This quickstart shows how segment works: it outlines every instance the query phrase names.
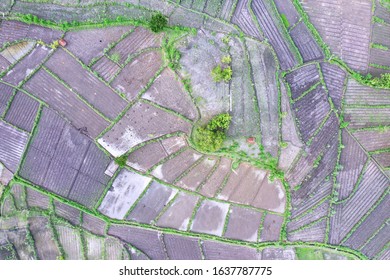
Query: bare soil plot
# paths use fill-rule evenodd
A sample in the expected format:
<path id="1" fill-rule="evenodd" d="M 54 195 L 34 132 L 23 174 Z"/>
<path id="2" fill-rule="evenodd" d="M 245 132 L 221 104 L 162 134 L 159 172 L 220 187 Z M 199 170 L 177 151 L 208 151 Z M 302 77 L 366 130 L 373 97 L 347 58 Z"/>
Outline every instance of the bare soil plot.
<path id="1" fill-rule="evenodd" d="M 294 67 L 298 63 L 293 53 L 291 43 L 283 36 L 288 36 L 287 34 L 283 35 L 279 27 L 282 24 L 276 20 L 272 15 L 272 12 L 269 11 L 270 7 L 267 7 L 267 4 L 262 0 L 260 1 L 255 1 L 251 3 L 251 7 L 256 17 L 259 24 L 263 31 L 265 36 L 273 47 L 277 55 L 282 69 L 285 70 Z"/>
<path id="2" fill-rule="evenodd" d="M 189 237 L 185 237 L 171 234 L 164 234 L 164 237 L 163 237 L 167 253 L 170 260 L 202 260 L 202 254 L 200 249 L 199 240 L 194 238 Z"/>
<path id="3" fill-rule="evenodd" d="M 390 196 L 388 193 L 383 200 L 370 214 L 363 222 L 363 223 L 359 225 L 354 232 L 343 244 L 353 249 L 357 250 L 365 244 L 368 239 L 372 236 L 379 230 L 381 226 L 385 224 L 388 219 L 388 210 L 390 206 Z"/>
<path id="4" fill-rule="evenodd" d="M 163 237 L 161 233 L 157 231 L 148 230 L 129 226 L 114 225 L 109 228 L 108 234 L 119 238 L 129 243 L 146 254 L 146 255 L 152 259 L 167 259 L 168 257 L 164 249 L 164 244 Z"/>
<path id="5" fill-rule="evenodd" d="M 326 219 L 322 219 L 324 220 L 319 221 L 316 223 L 314 223 L 307 227 L 301 230 L 288 233 L 288 239 L 292 241 L 316 242 L 324 242 L 327 223 Z"/>
<path id="6" fill-rule="evenodd" d="M 37 44 L 33 41 L 22 41 L 18 43 L 16 43 L 11 45 L 5 49 L 0 53 L 2 57 L 6 59 L 10 65 L 16 63 L 31 51 L 36 45 Z"/>
<path id="7" fill-rule="evenodd" d="M 53 41 L 58 39 L 62 36 L 63 32 L 61 31 L 43 27 L 36 25 L 30 25 L 17 21 L 13 21 L 3 20 L 0 26 L 0 46 L 6 42 L 10 42 L 18 40 L 26 39 L 27 38 L 35 40 L 41 40 L 48 44 L 52 43 Z"/>
<path id="8" fill-rule="evenodd" d="M 85 130 L 87 134 L 94 138 L 98 136 L 108 125 L 108 122 L 101 117 L 71 91 L 60 83 L 48 73 L 41 69 L 24 85 L 24 89 L 48 104 L 52 108 L 62 114 L 77 128 Z"/>
<path id="9" fill-rule="evenodd" d="M 316 84 L 320 82 L 320 75 L 316 64 L 308 64 L 297 69 L 286 75 L 285 79 L 290 87 L 291 93 L 291 97 L 294 99 L 298 98 L 301 94 L 308 90 Z"/>
<path id="10" fill-rule="evenodd" d="M 253 242 L 257 242 L 258 237 L 258 233 L 259 227 L 263 213 L 255 211 L 250 209 L 237 207 L 233 205 L 230 210 L 229 219 L 226 230 L 224 236 L 228 238 L 249 241 Z"/>
<path id="11" fill-rule="evenodd" d="M 187 174 L 176 183 L 177 186 L 190 190 L 195 191 L 202 184 L 213 169 L 215 164 L 217 163 L 217 158 L 213 157 L 209 157 L 205 156 L 203 160 L 197 165 L 188 172 L 190 173 Z"/>
<path id="12" fill-rule="evenodd" d="M 301 155 L 294 165 L 288 172 L 286 175 L 287 180 L 291 186 L 295 186 L 301 183 L 302 181 L 311 170 L 313 167 L 315 161 L 325 150 L 329 145 L 337 143 L 337 138 L 339 130 L 339 121 L 335 114 L 332 113 L 316 136 L 314 137 L 312 142 L 308 148 L 307 147 L 306 153 Z"/>
<path id="13" fill-rule="evenodd" d="M 149 188 L 139 201 L 135 207 L 131 212 L 125 219 L 130 220 L 136 221 L 142 223 L 149 224 L 152 222 L 174 197 L 177 193 L 177 190 L 167 187 L 155 181 L 153 181 Z"/>
<path id="14" fill-rule="evenodd" d="M 385 108 L 379 107 L 367 107 L 361 108 L 355 107 L 351 107 L 345 106 L 345 121 L 350 123 L 348 128 L 354 128 L 358 129 L 359 128 L 379 126 L 383 125 L 384 126 L 390 126 L 390 108 L 384 107 Z"/>
<path id="15" fill-rule="evenodd" d="M 180 7 L 177 7 L 173 13 L 171 15 L 169 19 L 169 23 L 172 25 L 179 25 L 196 28 L 201 28 L 203 24 L 204 16 L 194 12 L 187 10 L 184 9 Z"/>
<path id="16" fill-rule="evenodd" d="M 199 199 L 199 197 L 192 195 L 184 193 L 179 193 L 174 202 L 170 206 L 158 220 L 156 224 L 162 227 L 173 228 L 186 231 L 193 212 L 196 205 Z"/>
<path id="17" fill-rule="evenodd" d="M 141 6 L 146 7 L 152 10 L 156 10 L 161 12 L 161 13 L 165 15 L 169 15 L 174 11 L 176 7 L 175 3 L 170 3 L 166 1 L 154 0 L 139 0 L 139 4 Z M 137 0 L 129 0 L 126 2 L 134 2 L 134 4 L 137 4 L 138 2 Z"/>
<path id="18" fill-rule="evenodd" d="M 330 106 L 327 98 L 327 94 L 325 90 L 322 85 L 318 85 L 316 88 L 309 92 L 303 97 L 294 103 L 293 107 L 295 114 L 298 119 L 298 125 L 300 133 L 304 142 L 306 142 L 311 138 L 324 120 L 330 110 Z"/>
<path id="19" fill-rule="evenodd" d="M 20 176 L 28 180 L 33 183 L 41 186 L 45 178 L 45 174 L 46 174 L 49 167 L 51 157 L 42 152 L 35 147 L 31 146 L 28 150 L 22 166 L 20 170 Z"/>
<path id="20" fill-rule="evenodd" d="M 106 81 L 111 81 L 115 76 L 121 69 L 120 66 L 105 56 L 104 56 L 98 60 L 92 67 L 91 69 L 96 72 Z"/>
<path id="21" fill-rule="evenodd" d="M 160 179 L 169 183 L 172 183 L 198 160 L 200 159 L 202 155 L 192 149 L 187 149 L 175 157 L 158 166 L 152 171 L 152 175 Z"/>
<path id="22" fill-rule="evenodd" d="M 26 188 L 26 196 L 27 204 L 29 208 L 37 207 L 40 208 L 45 209 L 45 210 L 50 208 L 50 198 L 47 196 L 37 191 L 30 188 Z"/>
<path id="23" fill-rule="evenodd" d="M 182 137 L 178 136 L 174 136 L 166 139 L 150 143 L 143 146 L 130 154 L 127 161 L 128 165 L 138 170 L 145 172 L 164 159 L 170 155 L 174 153 L 187 146 L 186 140 Z"/>
<path id="24" fill-rule="evenodd" d="M 389 260 L 390 258 L 390 250 L 388 247 L 386 250 L 383 250 L 385 251 L 374 259 L 385 260 Z"/>
<path id="25" fill-rule="evenodd" d="M 0 163 L 0 194 L 2 194 L 2 191 L 5 189 L 1 187 L 8 185 L 8 184 L 12 179 L 14 174 L 9 170 L 1 163 Z"/>
<path id="26" fill-rule="evenodd" d="M 191 231 L 205 233 L 214 235 L 221 236 L 223 232 L 226 217 L 229 210 L 229 204 L 208 200 L 204 200 L 200 206 L 195 216 L 191 227 Z"/>
<path id="27" fill-rule="evenodd" d="M 349 106 L 356 105 L 385 105 L 390 104 L 390 90 L 385 90 L 377 89 L 366 86 L 360 84 L 356 81 L 352 79 L 348 79 L 347 89 L 345 95 L 346 106 L 351 105 Z"/>
<path id="28" fill-rule="evenodd" d="M 119 55 L 119 63 L 124 64 L 129 57 L 140 51 L 144 49 L 151 48 L 158 48 L 160 47 L 163 35 L 162 33 L 158 34 L 153 33 L 149 30 L 142 27 L 136 27 L 135 30 L 128 35 L 115 46 L 108 54 L 110 57 L 114 54 Z"/>
<path id="29" fill-rule="evenodd" d="M 196 108 L 187 92 L 184 89 L 180 79 L 175 74 L 170 68 L 166 68 L 156 79 L 149 89 L 142 95 L 142 98 L 149 100 L 159 105 L 172 110 L 192 120 L 196 120 L 198 117 L 198 113 Z"/>
<path id="30" fill-rule="evenodd" d="M 101 235 L 101 236 L 105 235 L 107 224 L 106 226 L 106 222 L 89 214 L 83 213 L 82 220 L 82 227 L 93 233 L 97 235 Z"/>
<path id="31" fill-rule="evenodd" d="M 7 42 L 10 42 L 22 39 L 25 39 L 28 33 L 29 25 L 26 24 L 21 22 L 15 21 L 5 21 L 3 20 L 0 25 L 0 46 Z"/>
<path id="32" fill-rule="evenodd" d="M 259 240 L 262 241 L 278 241 L 280 237 L 280 232 L 283 222 L 284 218 L 285 217 L 276 215 L 269 213 L 267 213 L 264 220 L 262 227 L 260 238 Z"/>
<path id="33" fill-rule="evenodd" d="M 79 225 L 80 223 L 80 210 L 63 203 L 56 200 L 54 202 L 54 207 L 56 215 L 57 215 L 65 219 L 74 225 Z"/>
<path id="34" fill-rule="evenodd" d="M 81 240 L 80 233 L 77 229 L 71 228 L 67 226 L 61 225 L 56 225 L 56 229 L 58 234 L 58 238 L 61 245 L 64 250 L 66 257 L 66 259 L 75 260 L 79 260 L 83 259 L 83 254 L 81 244 Z"/>
<path id="35" fill-rule="evenodd" d="M 370 161 L 355 192 L 352 193 L 344 203 L 335 205 L 334 210 L 335 208 L 336 214 L 331 219 L 329 237 L 329 242 L 332 244 L 339 244 L 341 240 L 345 237 L 352 228 L 374 204 L 388 187 L 389 185 L 389 180 L 374 163 Z"/>
<path id="36" fill-rule="evenodd" d="M 372 1 L 368 0 L 353 2 L 346 0 L 323 0 L 317 1 L 303 0 L 302 5 L 309 16 L 311 21 L 314 25 L 327 45 L 329 45 L 331 51 L 342 59 L 353 69 L 362 72 L 366 72 L 368 67 L 371 26 L 371 15 Z"/>
<path id="37" fill-rule="evenodd" d="M 86 241 L 86 256 L 88 260 L 101 260 L 103 256 L 104 248 L 104 239 L 88 234 L 84 233 L 84 237 Z"/>
<path id="38" fill-rule="evenodd" d="M 95 108 L 102 112 L 107 117 L 113 119 L 126 107 L 127 102 L 123 99 L 115 92 L 96 77 L 89 71 L 83 68 L 81 64 L 77 61 L 65 51 L 59 48 L 50 59 L 45 64 L 48 68 L 65 82 Z"/>
<path id="39" fill-rule="evenodd" d="M 0 161 L 4 164 L 6 168 L 13 172 L 16 172 L 28 141 L 28 137 L 27 133 L 18 130 L 0 120 Z"/>
<path id="40" fill-rule="evenodd" d="M 168 156 L 162 145 L 160 141 L 156 141 L 145 145 L 130 154 L 127 160 L 127 164 L 132 167 L 138 170 L 145 172 L 162 160 Z"/>
<path id="41" fill-rule="evenodd" d="M 285 208 L 285 197 L 283 188 L 279 181 L 269 182 L 269 181 L 267 172 L 253 167 L 248 164 L 242 163 L 236 171 L 232 172 L 224 188 L 218 197 L 224 200 L 230 201 L 242 204 L 251 205 L 255 207 L 283 213 Z"/>
<path id="42" fill-rule="evenodd" d="M 287 231 L 289 232 L 297 230 L 307 225 L 327 216 L 329 212 L 329 201 L 324 201 L 324 202 L 320 204 L 306 213 L 302 216 L 296 219 L 292 219 L 287 225 Z"/>
<path id="43" fill-rule="evenodd" d="M 361 250 L 364 254 L 365 254 L 370 258 L 372 258 L 382 250 L 388 244 L 390 237 L 390 227 L 387 223 L 377 234 L 374 238 L 369 241 Z"/>
<path id="44" fill-rule="evenodd" d="M 63 36 L 63 31 L 59 30 L 52 29 L 36 25 L 31 24 L 29 27 L 29 30 L 26 37 L 32 39 L 36 40 L 40 40 L 46 43 L 46 44 L 50 44 L 56 40 L 57 40 Z"/>
<path id="45" fill-rule="evenodd" d="M 104 242 L 105 250 L 105 255 L 107 260 L 118 260 L 122 259 L 122 251 L 124 248 L 120 241 L 118 239 L 110 237 L 107 237 Z"/>
<path id="46" fill-rule="evenodd" d="M 265 249 L 261 251 L 263 261 L 264 260 L 294 260 L 296 259 L 296 255 L 294 249 L 292 248 L 287 248 L 283 249 L 279 248 L 265 248 Z"/>
<path id="47" fill-rule="evenodd" d="M 288 96 L 285 85 L 281 81 L 281 106 L 282 120 L 281 137 L 283 142 L 287 143 L 287 147 L 280 150 L 279 166 L 282 170 L 287 171 L 291 166 L 296 158 L 299 154 L 303 145 L 299 137 L 298 132 Z"/>
<path id="48" fill-rule="evenodd" d="M 9 101 L 12 95 L 13 89 L 13 88 L 7 85 L 0 83 L 0 117 L 2 117 L 5 112 L 6 109 Z"/>
<path id="49" fill-rule="evenodd" d="M 108 156 L 93 143 L 91 142 L 83 160 L 81 166 L 79 170 L 82 174 L 86 175 L 102 184 L 106 185 L 111 178 L 105 174 L 105 170 L 106 171 L 111 161 L 110 157 Z"/>
<path id="50" fill-rule="evenodd" d="M 255 37 L 261 40 L 263 37 L 257 26 L 257 24 L 252 17 L 251 13 L 249 9 L 249 1 L 247 0 L 237 1 L 237 5 L 232 18 L 232 22 L 240 27 L 243 31 L 244 32 L 250 36 Z"/>
<path id="51" fill-rule="evenodd" d="M 227 158 L 223 157 L 220 160 L 220 161 L 218 166 L 213 173 L 202 186 L 200 190 L 200 194 L 210 197 L 214 197 L 214 196 L 219 188 L 220 188 L 226 177 L 230 173 L 231 167 L 231 160 Z"/>
<path id="52" fill-rule="evenodd" d="M 56 260 L 60 256 L 60 252 L 54 240 L 55 240 L 54 235 L 49 225 L 48 219 L 44 217 L 32 217 L 28 219 L 29 225 L 29 229 L 32 235 L 33 239 L 35 243 L 35 247 L 37 254 L 38 258 L 44 260 Z"/>
<path id="53" fill-rule="evenodd" d="M 107 193 L 100 206 L 99 207 L 99 211 L 104 214 L 112 218 L 119 219 L 123 219 L 128 211 L 148 185 L 152 179 L 126 170 L 122 170 L 114 181 L 112 186 Z"/>
<path id="54" fill-rule="evenodd" d="M 300 16 L 296 10 L 292 2 L 288 1 L 280 0 L 276 0 L 274 1 L 278 11 L 280 14 L 285 16 L 286 17 L 290 27 L 294 26 L 299 20 L 300 18 Z"/>
<path id="55" fill-rule="evenodd" d="M 339 67 L 338 66 L 326 63 L 321 63 L 321 69 L 324 80 L 325 83 L 332 101 L 337 109 L 341 109 L 341 101 L 343 96 L 345 80 L 346 78 L 346 72 L 345 72 Z"/>
<path id="56" fill-rule="evenodd" d="M 218 17 L 223 19 L 226 21 L 230 21 L 230 15 L 231 15 L 234 2 L 237 2 L 234 0 L 223 0 L 221 6 Z"/>
<path id="57" fill-rule="evenodd" d="M 340 185 L 339 196 L 340 199 L 344 199 L 350 195 L 367 160 L 367 156 L 364 151 L 355 140 L 351 136 L 346 130 L 342 130 L 342 143 L 344 147 L 341 152 L 340 159 L 340 164 L 344 167 L 338 174 L 337 181 Z"/>
<path id="58" fill-rule="evenodd" d="M 278 102 L 278 90 L 276 84 L 276 62 L 274 56 L 269 48 L 253 40 L 247 39 L 246 44 L 248 50 L 257 101 L 257 105 L 260 111 L 261 142 L 267 152 L 270 152 L 272 156 L 276 157 L 278 152 L 279 137 Z M 254 136 L 256 129 L 250 129 L 254 132 L 250 136 Z"/>
<path id="59" fill-rule="evenodd" d="M 256 260 L 261 259 L 261 255 L 255 249 L 243 246 L 231 245 L 218 242 L 205 240 L 201 242 L 202 251 L 203 251 L 206 260 Z"/>
<path id="60" fill-rule="evenodd" d="M 192 94 L 200 111 L 201 119 L 208 120 L 218 114 L 230 111 L 230 101 L 229 84 L 223 82 L 219 83 L 215 83 L 210 74 L 212 70 L 220 61 L 222 57 L 227 54 L 223 51 L 227 46 L 221 41 L 225 34 L 216 33 L 214 37 L 212 32 L 203 29 L 194 36 L 189 36 L 182 42 L 182 46 L 179 49 L 182 55 L 180 62 L 182 66 L 181 73 L 182 77 L 191 76 Z"/>
<path id="61" fill-rule="evenodd" d="M 390 153 L 388 152 L 382 152 L 384 153 L 376 154 L 373 156 L 374 158 L 382 167 L 387 168 L 390 166 Z"/>
<path id="62" fill-rule="evenodd" d="M 372 34 L 371 43 L 372 43 L 388 47 L 390 46 L 390 40 L 389 38 L 390 34 L 388 24 L 378 23 L 374 22 L 372 26 Z M 384 49 L 372 48 L 370 50 L 370 63 L 372 63 L 378 65 L 386 66 L 390 66 L 390 62 L 388 58 L 389 53 L 388 49 Z M 379 72 L 386 72 L 383 70 L 376 70 Z M 381 7 L 378 3 L 377 7 Z"/>
<path id="63" fill-rule="evenodd" d="M 8 69 L 9 66 L 11 65 L 7 59 L 5 59 L 0 53 L 0 73 L 1 73 Z"/>
<path id="64" fill-rule="evenodd" d="M 118 26 L 116 27 L 111 27 L 95 29 L 84 30 L 80 30 L 67 32 L 64 38 L 68 42 L 66 48 L 77 57 L 86 64 L 89 64 L 93 58 L 103 55 L 104 49 L 117 41 L 128 32 L 133 28 L 130 26 Z"/>
<path id="65" fill-rule="evenodd" d="M 248 137 L 260 135 L 259 118 L 260 117 L 256 108 L 257 105 L 254 101 L 255 95 L 255 91 L 253 86 L 249 69 L 249 63 L 247 59 L 247 55 L 244 43 L 237 39 L 231 39 L 230 46 L 230 51 L 232 59 L 231 65 L 233 73 L 230 83 L 230 113 L 232 117 L 231 123 L 227 134 L 232 137 L 237 137 L 241 136 Z"/>
<path id="66" fill-rule="evenodd" d="M 306 26 L 302 20 L 300 23 L 299 23 L 291 29 L 290 29 L 289 33 L 293 41 L 297 47 L 303 59 L 304 63 L 312 61 L 317 60 L 323 59 L 324 57 L 322 50 L 319 46 Z"/>
<path id="67" fill-rule="evenodd" d="M 390 131 L 370 130 L 361 130 L 363 131 L 358 131 L 353 133 L 353 135 L 357 140 L 363 147 L 365 150 L 369 151 L 373 151 L 377 150 L 390 148 L 389 137 L 390 139 Z"/>
<path id="68" fill-rule="evenodd" d="M 34 123 L 39 107 L 39 102 L 35 100 L 23 93 L 18 92 L 14 98 L 10 107 L 5 117 L 5 120 L 10 123 L 26 131 L 31 132 Z"/>
<path id="69" fill-rule="evenodd" d="M 50 49 L 44 46 L 37 45 L 37 46 L 30 54 L 25 57 L 18 63 L 14 66 L 12 70 L 7 73 L 2 79 L 6 82 L 10 83 L 14 85 L 18 85 L 21 82 L 35 70 L 43 61 L 50 53 L 51 51 Z"/>
<path id="70" fill-rule="evenodd" d="M 131 101 L 139 94 L 142 89 L 144 89 L 149 82 L 156 74 L 163 64 L 161 53 L 158 51 L 153 51 L 149 52 L 145 52 L 136 57 L 130 62 L 126 65 L 113 81 L 112 86 L 127 97 L 128 100 Z"/>
<path id="71" fill-rule="evenodd" d="M 123 117 L 114 127 L 101 138 L 98 141 L 103 147 L 115 157 L 121 156 L 122 155 L 135 146 L 146 141 L 160 137 L 164 135 L 180 131 L 189 134 L 191 127 L 189 123 L 179 118 L 151 105 L 140 102 L 135 104 Z"/>
<path id="72" fill-rule="evenodd" d="M 298 190 L 292 192 L 292 200 L 299 201 L 303 201 L 320 186 L 322 182 L 328 178 L 336 168 L 338 151 L 338 142 L 336 138 L 333 141 L 327 144 L 327 150 L 326 150 L 320 154 L 321 158 L 320 161 L 313 166 L 313 168 L 307 175 L 302 182 Z"/>

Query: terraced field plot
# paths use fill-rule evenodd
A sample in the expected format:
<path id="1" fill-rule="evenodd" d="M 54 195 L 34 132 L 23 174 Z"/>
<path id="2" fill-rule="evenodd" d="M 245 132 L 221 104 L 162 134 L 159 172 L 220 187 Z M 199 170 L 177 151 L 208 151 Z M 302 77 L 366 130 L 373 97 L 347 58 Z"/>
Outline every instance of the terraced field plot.
<path id="1" fill-rule="evenodd" d="M 378 1 L 321 0 L 283 1 L 279 0 L 121 1 L 110 3 L 100 0 L 76 1 L 16 1 L 0 3 L 0 11 L 5 13 L 0 25 L 0 259 L 170 259 L 266 259 L 389 259 L 390 93 L 387 84 L 372 86 L 385 79 L 390 64 L 388 60 L 390 12 Z M 230 114 L 231 120 L 221 147 L 211 153 L 201 149 L 193 132 L 221 113 Z M 146 24 L 158 10 L 168 18 L 168 27 L 156 34 Z M 229 73 L 220 81 L 214 77 L 217 65 Z M 372 80 L 368 72 L 379 80 Z"/>

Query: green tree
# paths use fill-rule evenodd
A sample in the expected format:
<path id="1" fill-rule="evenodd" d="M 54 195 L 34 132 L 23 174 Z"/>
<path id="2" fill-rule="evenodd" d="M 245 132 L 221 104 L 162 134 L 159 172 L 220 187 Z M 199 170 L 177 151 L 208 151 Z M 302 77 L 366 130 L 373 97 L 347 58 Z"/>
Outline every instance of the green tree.
<path id="1" fill-rule="evenodd" d="M 194 130 L 193 137 L 193 141 L 196 147 L 200 150 L 206 152 L 214 152 L 220 149 L 223 143 L 226 138 L 226 132 L 230 126 L 231 117 L 228 113 L 224 113 L 216 116 L 204 127 L 198 127 Z"/>
<path id="2" fill-rule="evenodd" d="M 159 13 L 152 16 L 150 22 L 149 21 L 149 26 L 152 31 L 156 33 L 161 32 L 167 25 L 168 21 L 166 17 L 160 13 Z"/>

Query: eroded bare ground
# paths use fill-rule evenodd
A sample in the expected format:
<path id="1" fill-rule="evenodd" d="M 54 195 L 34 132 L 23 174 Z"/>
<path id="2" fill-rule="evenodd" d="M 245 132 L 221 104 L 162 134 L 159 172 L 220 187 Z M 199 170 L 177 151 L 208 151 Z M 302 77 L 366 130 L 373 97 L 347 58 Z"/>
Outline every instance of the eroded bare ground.
<path id="1" fill-rule="evenodd" d="M 180 31 L 177 36 L 167 32 L 156 34 L 141 26 L 121 26 L 62 31 L 6 19 L 0 22 L 0 184 L 1 206 L 0 229 L 0 259 L 288 259 L 307 258 L 296 244 L 312 243 L 319 247 L 337 248 L 347 255 L 334 255 L 327 249 L 319 250 L 322 259 L 354 257 L 376 259 L 388 259 L 388 242 L 390 146 L 388 128 L 390 124 L 390 91 L 373 89 L 359 84 L 342 68 L 329 62 L 323 49 L 293 2 L 256 0 L 250 1 L 210 1 L 140 1 L 139 5 L 158 10 L 169 17 L 170 24 L 195 27 L 197 32 Z M 317 12 L 320 3 L 302 1 L 303 8 L 334 54 L 340 56 L 351 68 L 365 73 L 373 69 L 374 49 L 369 52 L 370 38 L 378 44 L 383 37 L 377 22 L 371 24 L 371 13 L 357 18 L 358 9 L 344 18 L 346 4 L 342 1 L 323 1 L 325 6 L 334 6 L 339 12 L 332 16 L 342 24 L 335 26 L 322 20 L 329 14 Z M 119 15 L 129 18 L 149 18 L 153 12 L 126 4 L 100 5 L 97 0 L 89 2 L 95 6 L 14 1 L 12 6 L 5 1 L 0 7 L 9 16 L 27 12 L 52 21 L 84 21 L 87 15 L 94 19 L 103 12 L 109 20 Z M 208 155 L 195 150 L 190 141 L 191 130 L 196 123 L 206 123 L 212 116 L 228 111 L 233 118 L 223 153 Z M 233 76 L 229 83 L 215 83 L 209 74 L 224 56 L 231 56 Z M 181 54 L 180 68 L 169 68 L 163 41 L 173 37 Z M 365 32 L 359 32 L 359 48 L 349 42 L 356 25 Z M 276 169 L 284 171 L 284 179 L 272 179 Z M 118 166 L 113 159 L 123 157 L 125 166 Z M 378 8 L 374 11 L 385 19 L 387 12 Z M 66 46 L 55 44 L 61 38 L 65 38 Z M 255 144 L 248 144 L 247 137 L 254 137 Z M 191 83 L 191 93 L 185 85 L 189 79 Z M 273 246 L 264 248 L 264 241 Z M 374 37 L 367 36 L 373 28 Z"/>

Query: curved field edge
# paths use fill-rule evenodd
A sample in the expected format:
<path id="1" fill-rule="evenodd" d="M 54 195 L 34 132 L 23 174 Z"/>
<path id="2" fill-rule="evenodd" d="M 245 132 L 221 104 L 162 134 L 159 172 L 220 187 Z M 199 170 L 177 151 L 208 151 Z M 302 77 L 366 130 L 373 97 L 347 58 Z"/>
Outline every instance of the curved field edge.
<path id="1" fill-rule="evenodd" d="M 79 210 L 83 213 L 89 214 L 106 222 L 109 228 L 112 225 L 127 225 L 135 227 L 158 231 L 163 233 L 167 233 L 189 237 L 197 237 L 203 240 L 218 241 L 226 244 L 237 245 L 260 250 L 268 248 L 284 248 L 288 247 L 301 248 L 308 251 L 319 250 L 342 255 L 350 259 L 354 259 L 365 260 L 369 258 L 360 252 L 351 249 L 347 247 L 320 243 L 316 242 L 292 242 L 288 241 L 268 242 L 261 242 L 255 243 L 229 239 L 207 234 L 188 232 L 167 228 L 162 228 L 151 225 L 142 224 L 135 222 L 113 219 L 103 215 L 95 210 L 95 211 L 89 209 L 76 202 L 63 198 L 39 187 L 31 184 L 20 178 L 15 177 L 6 187 L 0 199 L 0 203 L 1 205 L 8 195 L 13 185 L 17 184 L 34 190 L 48 197 L 52 200 L 61 202 L 67 205 Z"/>

